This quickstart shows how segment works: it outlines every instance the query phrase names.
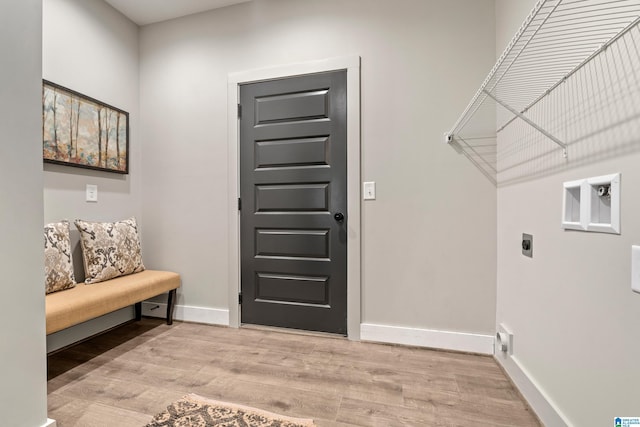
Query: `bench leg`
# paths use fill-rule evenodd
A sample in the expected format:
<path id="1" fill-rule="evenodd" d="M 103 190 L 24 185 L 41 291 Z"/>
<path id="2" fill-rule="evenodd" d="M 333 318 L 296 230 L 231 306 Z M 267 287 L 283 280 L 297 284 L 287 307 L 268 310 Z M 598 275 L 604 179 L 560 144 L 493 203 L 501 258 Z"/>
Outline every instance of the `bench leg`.
<path id="1" fill-rule="evenodd" d="M 173 321 L 173 315 L 175 303 L 176 295 L 176 289 L 172 289 L 174 290 L 169 291 L 168 295 L 167 310 L 167 317 L 166 319 L 167 325 L 172 325 Z"/>
<path id="2" fill-rule="evenodd" d="M 142 303 L 140 302 L 136 303 L 135 304 L 135 319 L 136 321 L 140 321 L 142 317 Z"/>

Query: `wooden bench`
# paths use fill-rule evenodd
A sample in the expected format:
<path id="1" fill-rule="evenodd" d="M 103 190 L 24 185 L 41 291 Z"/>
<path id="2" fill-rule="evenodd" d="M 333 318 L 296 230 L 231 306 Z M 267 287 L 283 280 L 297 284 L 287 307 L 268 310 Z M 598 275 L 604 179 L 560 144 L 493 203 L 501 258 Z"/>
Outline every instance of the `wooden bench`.
<path id="1" fill-rule="evenodd" d="M 73 288 L 51 293 L 46 295 L 46 335 L 50 334 L 120 309 L 133 305 L 135 306 L 136 320 L 140 320 L 142 312 L 142 301 L 161 294 L 168 292 L 168 297 L 166 319 L 168 325 L 172 325 L 175 302 L 176 290 L 180 285 L 180 276 L 176 273 L 164 271 L 144 270 L 144 271 L 125 276 L 114 278 L 103 282 L 92 284 L 79 283 Z"/>

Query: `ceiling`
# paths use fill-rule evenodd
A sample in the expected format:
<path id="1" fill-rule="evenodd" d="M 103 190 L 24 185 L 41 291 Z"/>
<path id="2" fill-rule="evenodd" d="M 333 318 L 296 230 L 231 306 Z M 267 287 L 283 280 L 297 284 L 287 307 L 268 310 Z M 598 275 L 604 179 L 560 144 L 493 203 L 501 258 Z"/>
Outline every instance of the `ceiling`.
<path id="1" fill-rule="evenodd" d="M 235 4 L 247 2 L 252 0 L 107 0 L 105 1 L 140 26 L 163 21 Z"/>

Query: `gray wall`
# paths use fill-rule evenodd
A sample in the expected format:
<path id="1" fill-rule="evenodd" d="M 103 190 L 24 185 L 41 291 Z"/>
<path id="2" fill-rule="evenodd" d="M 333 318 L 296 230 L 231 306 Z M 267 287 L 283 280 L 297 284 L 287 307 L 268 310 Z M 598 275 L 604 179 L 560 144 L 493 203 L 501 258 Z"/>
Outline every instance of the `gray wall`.
<path id="1" fill-rule="evenodd" d="M 441 141 L 491 67 L 495 45 L 493 0 L 405 0 L 401 2 L 352 0 L 257 0 L 244 4 L 143 27 L 140 40 L 141 67 L 142 199 L 146 258 L 151 265 L 177 270 L 184 276 L 178 304 L 228 309 L 228 266 L 227 191 L 227 73 L 354 54 L 362 56 L 362 179 L 377 181 L 377 200 L 363 203 L 362 256 L 362 320 L 367 323 L 493 334 L 495 321 L 496 211 L 495 188 L 462 156 Z"/>
<path id="2" fill-rule="evenodd" d="M 639 357 L 640 296 L 629 291 L 630 245 L 639 243 L 640 227 L 632 220 L 640 215 L 640 203 L 636 200 L 639 153 L 627 151 L 625 156 L 608 156 L 539 176 L 519 175 L 520 179 L 495 190 L 466 159 L 440 141 L 455 119 L 535 2 L 503 0 L 492 0 L 317 1 L 261 0 L 142 28 L 139 53 L 137 28 L 101 1 L 44 0 L 44 77 L 130 111 L 133 153 L 129 177 L 45 166 L 45 221 L 79 218 L 109 220 L 135 215 L 142 221 L 145 261 L 148 267 L 174 269 L 184 275 L 179 304 L 227 309 L 227 121 L 227 74 L 233 72 L 351 54 L 362 56 L 362 179 L 378 182 L 378 201 L 363 203 L 363 322 L 444 330 L 492 333 L 496 322 L 507 324 L 515 334 L 515 357 L 548 399 L 575 425 L 608 424 L 615 415 L 632 415 L 637 408 L 633 385 L 640 380 L 640 371 L 632 365 Z M 43 310 L 42 292 L 12 284 L 41 282 L 41 274 L 16 261 L 16 249 L 24 251 L 18 260 L 41 258 L 39 136 L 30 123 L 17 129 L 15 119 L 1 124 L 12 140 L 38 140 L 34 146 L 20 144 L 4 157 L 17 159 L 3 167 L 2 197 L 25 209 L 3 210 L 6 241 L 15 241 L 4 267 L 12 300 L 19 302 L 1 313 L 9 321 L 20 320 L 28 334 L 4 328 L 1 342 L 12 344 L 2 376 L 22 388 L 2 392 L 3 410 L 25 410 L 17 402 L 40 400 L 41 411 L 30 411 L 37 426 L 44 417 Z M 618 236 L 561 231 L 560 227 L 561 187 L 563 181 L 622 171 L 622 235 Z M 27 69 L 2 68 L 3 89 L 25 87 L 19 99 L 34 89 L 40 66 L 32 56 L 41 38 L 30 14 L 27 24 L 15 17 L 37 10 L 34 0 L 5 7 L 8 29 L 36 47 L 17 50 L 7 37 L 0 40 L 8 64 Z M 521 232 L 535 234 L 535 258 L 524 259 L 517 250 Z M 25 108 L 20 116 L 33 120 L 38 100 L 18 106 L 4 91 L 0 99 L 11 99 L 6 109 Z M 86 183 L 99 184 L 100 202 L 96 205 L 83 202 Z M 496 307 L 496 235 L 498 248 L 497 303 Z"/>
<path id="3" fill-rule="evenodd" d="M 615 416 L 632 416 L 639 413 L 637 386 L 640 381 L 640 370 L 637 365 L 640 355 L 640 296 L 630 290 L 631 244 L 640 244 L 640 200 L 637 196 L 640 190 L 640 148 L 637 125 L 622 136 L 633 142 L 624 150 L 619 149 L 620 138 L 612 138 L 610 133 L 599 134 L 570 148 L 567 166 L 543 174 L 535 173 L 535 159 L 530 157 L 516 170 L 519 180 L 498 187 L 498 293 L 497 322 L 507 324 L 514 333 L 514 358 L 565 417 L 568 423 L 576 426 L 611 425 Z M 566 181 L 609 174 L 621 171 L 621 211 L 622 233 L 618 235 L 564 231 L 560 227 L 562 204 L 562 183 Z M 534 5 L 534 1 L 498 0 L 496 4 L 497 18 L 497 47 L 504 47 Z M 534 234 L 534 259 L 520 256 L 519 241 L 522 232 Z M 529 145 L 521 140 L 519 148 L 511 138 L 500 138 L 499 150 L 523 150 Z M 576 152 L 582 156 L 580 165 L 576 165 Z M 528 153 L 535 153 L 537 149 L 530 147 Z M 609 75 L 598 75 L 602 79 L 609 79 Z"/>
<path id="4" fill-rule="evenodd" d="M 130 116 L 129 176 L 48 164 L 44 165 L 44 222 L 51 222 L 67 219 L 71 221 L 72 238 L 76 246 L 73 263 L 82 265 L 82 258 L 78 243 L 78 236 L 72 221 L 78 218 L 91 221 L 113 221 L 135 216 L 141 222 L 141 145 L 139 129 L 138 46 L 138 27 L 101 0 L 43 0 L 43 78 L 129 112 Z M 132 309 L 126 309 L 95 321 L 51 335 L 47 340 L 49 351 L 134 317 Z M 88 183 L 98 185 L 98 203 L 85 202 L 85 188 Z"/>
<path id="5" fill-rule="evenodd" d="M 41 25 L 42 8 L 40 0 L 24 0 L 17 2 L 6 2 L 0 15 L 0 56 L 2 63 L 0 70 L 0 156 L 2 163 L 0 170 L 0 234 L 2 241 L 0 252 L 0 270 L 2 274 L 2 307 L 0 311 L 0 407 L 3 426 L 43 426 L 46 422 L 46 379 L 42 210 L 41 75 L 42 30 Z"/>
<path id="6" fill-rule="evenodd" d="M 130 113 L 130 175 L 124 175 L 46 164 L 44 176 L 45 222 L 56 221 L 67 218 L 71 221 L 77 218 L 100 221 L 118 220 L 130 216 L 141 216 L 140 185 L 141 164 L 140 157 L 138 74 L 138 27 L 101 0 L 43 0 L 43 78 L 72 89 L 124 110 Z M 99 199 L 97 203 L 85 202 L 85 184 L 98 184 Z"/>

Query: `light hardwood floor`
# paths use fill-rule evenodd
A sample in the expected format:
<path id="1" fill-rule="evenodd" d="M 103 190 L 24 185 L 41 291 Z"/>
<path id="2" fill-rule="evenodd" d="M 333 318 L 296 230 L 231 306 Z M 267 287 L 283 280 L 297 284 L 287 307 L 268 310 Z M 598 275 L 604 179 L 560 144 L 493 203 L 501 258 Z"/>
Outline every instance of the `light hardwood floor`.
<path id="1" fill-rule="evenodd" d="M 481 356 L 351 341 L 339 338 L 303 335 L 245 328 L 238 329 L 177 322 L 172 326 L 164 325 L 161 320 L 144 318 L 48 357 L 48 416 L 56 420 L 59 427 L 81 426 L 141 427 L 170 403 L 191 392 L 209 398 L 247 405 L 291 416 L 313 418 L 318 426 L 538 426 L 538 422 L 492 358 Z"/>

